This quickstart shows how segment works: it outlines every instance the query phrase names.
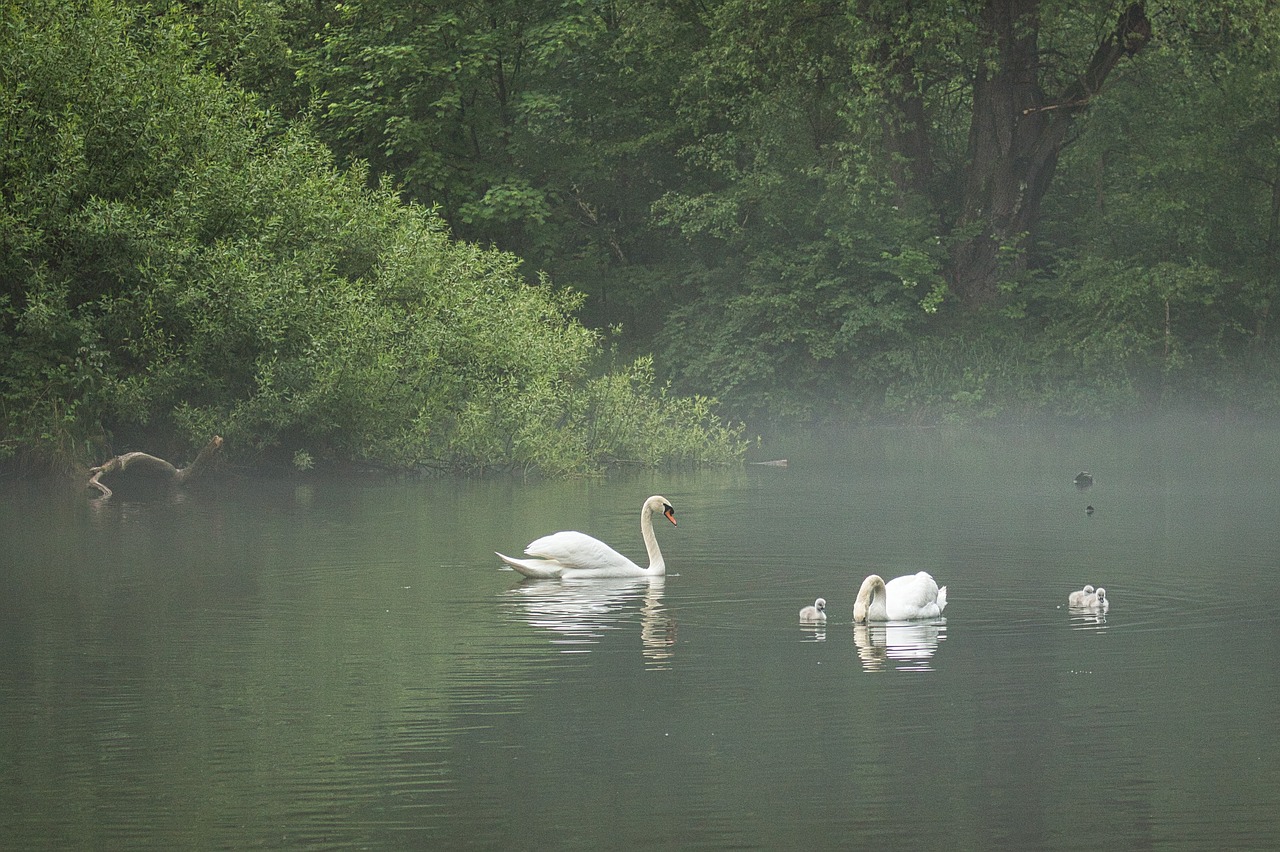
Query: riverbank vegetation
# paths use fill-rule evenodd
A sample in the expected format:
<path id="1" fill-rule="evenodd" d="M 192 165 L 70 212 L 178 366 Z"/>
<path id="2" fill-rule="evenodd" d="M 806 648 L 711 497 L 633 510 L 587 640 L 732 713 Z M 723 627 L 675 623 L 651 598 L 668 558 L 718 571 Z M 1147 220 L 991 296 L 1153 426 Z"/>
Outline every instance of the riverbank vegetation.
<path id="1" fill-rule="evenodd" d="M 34 467 L 83 463 L 128 446 L 176 456 L 218 434 L 243 463 L 290 462 L 299 467 L 350 461 L 395 469 L 533 469 L 554 474 L 587 471 L 609 463 L 723 462 L 741 458 L 738 430 L 722 423 L 705 396 L 674 396 L 656 379 L 651 358 L 617 359 L 602 347 L 602 336 L 575 318 L 582 296 L 526 275 L 515 255 L 455 239 L 435 211 L 401 200 L 387 181 L 373 181 L 358 163 L 338 170 L 327 148 L 300 124 L 280 121 L 198 59 L 192 48 L 201 39 L 191 20 L 116 4 L 7 3 L 0 49 L 3 203 L 0 213 L 0 339 L 7 354 L 0 372 L 4 455 Z"/>
<path id="2" fill-rule="evenodd" d="M 965 3 L 742 0 L 631 2 L 217 0 L 205 3 L 34 0 L 0 6 L 0 342 L 11 355 L 0 369 L 1 454 L 38 462 L 99 457 L 142 443 L 163 454 L 221 436 L 248 456 L 307 465 L 350 459 L 397 468 L 586 470 L 613 462 L 715 461 L 741 457 L 739 422 L 833 419 L 926 422 L 1031 416 L 1101 417 L 1196 404 L 1222 412 L 1275 414 L 1280 407 L 1280 360 L 1273 309 L 1280 291 L 1280 10 L 1265 2 Z"/>

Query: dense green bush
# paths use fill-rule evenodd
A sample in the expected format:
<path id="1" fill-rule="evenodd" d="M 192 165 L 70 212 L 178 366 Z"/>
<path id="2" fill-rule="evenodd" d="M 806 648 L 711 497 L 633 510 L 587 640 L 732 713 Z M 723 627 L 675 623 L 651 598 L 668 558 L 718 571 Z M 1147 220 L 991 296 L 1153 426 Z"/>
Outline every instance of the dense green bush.
<path id="1" fill-rule="evenodd" d="M 374 186 L 359 165 L 343 171 L 304 127 L 281 123 L 191 58 L 192 31 L 181 15 L 130 19 L 127 5 L 39 2 L 4 5 L 0 28 L 0 331 L 0 455 L 38 465 L 83 462 L 126 448 L 177 454 L 219 432 L 242 459 L 296 463 L 357 460 L 398 468 L 521 468 L 563 473 L 589 470 L 616 458 L 653 465 L 669 461 L 726 461 L 742 455 L 737 432 L 718 423 L 707 400 L 674 398 L 655 385 L 650 362 L 593 379 L 602 352 L 598 335 L 573 318 L 581 297 L 543 282 L 531 285 L 511 254 L 455 241 L 435 212 L 401 202 L 391 186 Z"/>

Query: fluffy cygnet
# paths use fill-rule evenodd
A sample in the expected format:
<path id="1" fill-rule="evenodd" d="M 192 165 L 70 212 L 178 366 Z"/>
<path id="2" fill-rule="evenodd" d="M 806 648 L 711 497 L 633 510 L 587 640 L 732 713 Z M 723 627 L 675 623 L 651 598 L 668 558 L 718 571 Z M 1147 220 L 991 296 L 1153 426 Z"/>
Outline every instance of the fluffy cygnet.
<path id="1" fill-rule="evenodd" d="M 1073 606 L 1081 606 L 1085 605 L 1086 599 L 1095 594 L 1095 587 L 1087 583 L 1082 590 L 1074 591 L 1070 593 L 1068 603 Z"/>
<path id="2" fill-rule="evenodd" d="M 826 600 L 820 597 L 815 600 L 813 605 L 804 607 L 800 610 L 799 614 L 801 621 L 814 622 L 824 622 L 828 619 L 825 612 Z"/>

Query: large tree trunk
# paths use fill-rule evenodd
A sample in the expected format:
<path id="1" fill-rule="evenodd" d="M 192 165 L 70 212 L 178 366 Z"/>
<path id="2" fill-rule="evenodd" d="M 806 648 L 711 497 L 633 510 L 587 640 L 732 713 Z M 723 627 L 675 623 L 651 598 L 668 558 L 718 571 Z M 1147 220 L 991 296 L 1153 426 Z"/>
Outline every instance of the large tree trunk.
<path id="1" fill-rule="evenodd" d="M 965 306 L 980 306 L 994 300 L 999 282 L 1025 266 L 1027 240 L 1038 223 L 1042 202 L 1049 187 L 1071 124 L 1122 58 L 1140 51 L 1150 37 L 1150 26 L 1141 3 L 1134 3 L 1121 15 L 1114 30 L 1097 46 L 1087 67 L 1063 90 L 1050 97 L 1041 89 L 1041 67 L 1038 46 L 1039 0 L 991 0 L 986 6 L 979 26 L 996 62 L 989 66 L 979 65 L 975 76 L 967 161 L 963 183 L 963 199 L 951 233 L 959 239 L 953 244 L 949 269 L 951 288 Z"/>

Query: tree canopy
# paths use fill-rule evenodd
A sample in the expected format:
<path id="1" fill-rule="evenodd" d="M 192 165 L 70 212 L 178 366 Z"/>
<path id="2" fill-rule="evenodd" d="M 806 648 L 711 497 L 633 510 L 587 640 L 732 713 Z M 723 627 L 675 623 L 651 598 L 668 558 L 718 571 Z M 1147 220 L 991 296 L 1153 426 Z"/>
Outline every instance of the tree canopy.
<path id="1" fill-rule="evenodd" d="M 715 417 L 709 399 L 668 394 L 656 380 L 651 359 L 610 362 L 597 334 L 573 317 L 582 297 L 544 282 L 529 284 L 512 254 L 456 240 L 436 212 L 402 200 L 358 163 L 338 170 L 325 146 L 303 125 L 277 121 L 193 50 L 203 39 L 196 20 L 182 13 L 151 14 L 105 2 L 5 4 L 0 33 L 0 177 L 0 339 L 8 355 L 0 372 L 4 452 L 38 463 L 99 457 L 113 444 L 184 449 L 220 433 L 244 460 L 277 458 L 305 467 L 324 461 L 355 461 L 395 468 L 531 468 L 554 473 L 582 471 L 616 460 L 652 465 L 667 461 L 728 461 L 742 453 L 736 431 Z"/>
<path id="2" fill-rule="evenodd" d="M 656 347 L 678 387 L 713 391 L 746 414 L 935 411 L 981 400 L 988 406 L 1098 412 L 1145 404 L 1207 379 L 1237 404 L 1239 370 L 1267 348 L 1274 277 L 1265 273 L 1268 236 L 1243 244 L 1229 220 L 1255 231 L 1273 220 L 1274 129 L 1266 120 L 1279 14 L 1271 3 L 993 3 L 774 1 L 531 3 L 459 0 L 421 5 L 355 0 L 302 28 L 316 37 L 296 54 L 304 101 L 315 105 L 321 134 L 341 158 L 366 160 L 375 174 L 392 175 L 405 196 L 431 204 L 468 237 L 504 245 L 588 294 L 583 316 L 597 328 L 621 322 L 626 346 Z M 1205 228 L 1221 222 L 1223 243 L 1168 244 L 1162 232 L 1194 210 Z M 1210 329 L 1195 327 L 1209 295 L 1225 316 Z M 1098 322 L 1100 293 L 1132 304 Z M 1107 253 L 1083 232 L 1092 220 L 1112 242 Z"/>
<path id="3" fill-rule="evenodd" d="M 657 458 L 651 435 L 668 423 L 681 457 L 716 456 L 735 442 L 712 411 L 755 420 L 794 417 L 919 419 L 1036 414 L 1099 415 L 1198 402 L 1224 410 L 1274 412 L 1280 404 L 1273 311 L 1280 249 L 1280 113 L 1276 107 L 1280 9 L 1267 2 L 1102 3 L 779 0 L 437 0 L 138 2 L 4 3 L 1 63 L 0 335 L 14 354 L 0 379 L 7 450 L 152 433 L 197 445 L 212 427 L 301 461 L 329 456 L 448 466 L 522 465 L 567 470 L 613 458 Z"/>

